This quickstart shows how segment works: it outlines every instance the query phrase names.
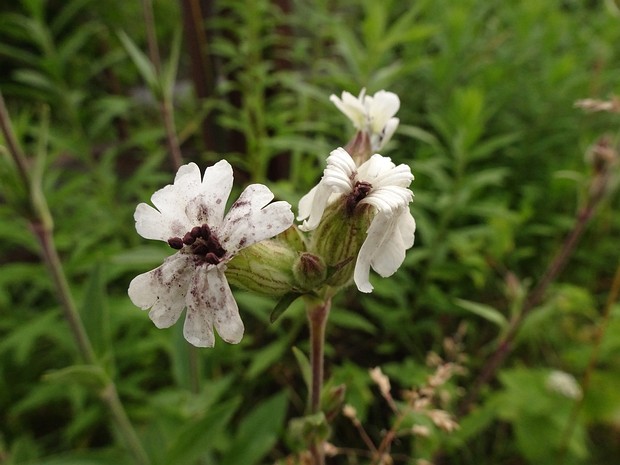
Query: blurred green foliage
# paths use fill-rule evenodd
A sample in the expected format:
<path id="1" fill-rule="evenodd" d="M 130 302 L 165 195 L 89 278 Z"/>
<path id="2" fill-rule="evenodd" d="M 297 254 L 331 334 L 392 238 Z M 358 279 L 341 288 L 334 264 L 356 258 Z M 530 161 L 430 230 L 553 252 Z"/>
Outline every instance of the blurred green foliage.
<path id="1" fill-rule="evenodd" d="M 374 279 L 374 294 L 344 293 L 334 305 L 327 332 L 328 387 L 346 384 L 346 402 L 355 407 L 370 436 L 379 441 L 392 416 L 368 376 L 368 368 L 383 365 L 395 392 L 422 384 L 432 370 L 424 364 L 428 351 L 447 356 L 444 341 L 466 324 L 461 348 L 469 372 L 452 380 L 443 407 L 452 411 L 493 352 L 513 316 L 518 301 L 540 276 L 570 228 L 586 196 L 592 170 L 583 154 L 606 132 L 618 144 L 620 116 L 607 113 L 586 114 L 572 106 L 578 98 L 604 98 L 620 94 L 620 11 L 613 1 L 367 0 L 223 0 L 209 3 L 214 8 L 206 20 L 215 84 L 211 95 L 199 100 L 192 91 L 190 57 L 182 44 L 174 89 L 175 115 L 185 157 L 204 167 L 225 156 L 235 165 L 240 182 L 268 182 L 279 197 L 294 203 L 319 179 L 326 154 L 352 137 L 352 127 L 327 99 L 332 92 L 388 89 L 401 96 L 400 127 L 385 152 L 397 162 L 410 164 L 415 175 L 413 213 L 419 227 L 416 242 L 400 271 L 391 279 Z M 274 301 L 237 292 L 247 334 L 237 347 L 218 341 L 214 349 L 191 353 L 178 327 L 158 331 L 125 294 L 130 278 L 156 266 L 168 252 L 166 246 L 149 243 L 135 233 L 132 216 L 136 204 L 173 179 L 156 100 L 135 64 L 137 50 L 148 49 L 140 2 L 24 0 L 0 3 L 0 86 L 11 111 L 15 128 L 27 152 L 35 153 L 43 104 L 51 114 L 49 154 L 43 186 L 55 221 L 55 239 L 95 351 L 114 381 L 154 464 L 259 464 L 284 459 L 296 445 L 284 433 L 288 419 L 303 416 L 307 393 L 300 367 L 308 350 L 305 314 L 298 302 L 273 325 L 268 322 Z M 570 416 L 575 401 L 550 390 L 544 382 L 553 368 L 583 377 L 619 256 L 620 202 L 617 193 L 604 200 L 567 268 L 541 305 L 527 317 L 510 360 L 453 436 L 434 431 L 429 438 L 403 436 L 392 448 L 408 464 L 421 457 L 449 464 L 552 463 L 560 454 L 567 464 L 615 464 L 620 453 L 620 306 L 613 307 L 595 369 L 578 415 Z M 0 158 L 0 464 L 127 464 L 132 462 L 92 389 L 100 374 L 82 366 L 21 208 L 9 159 Z M 173 38 L 183 22 L 176 2 L 155 1 L 155 17 L 161 53 L 175 64 Z M 341 416 L 334 420 L 331 439 L 337 446 L 359 449 L 366 447 L 349 421 Z M 206 146 L 198 129 L 206 117 L 216 129 L 214 146 Z M 361 458 L 341 454 L 333 463 L 360 463 Z"/>

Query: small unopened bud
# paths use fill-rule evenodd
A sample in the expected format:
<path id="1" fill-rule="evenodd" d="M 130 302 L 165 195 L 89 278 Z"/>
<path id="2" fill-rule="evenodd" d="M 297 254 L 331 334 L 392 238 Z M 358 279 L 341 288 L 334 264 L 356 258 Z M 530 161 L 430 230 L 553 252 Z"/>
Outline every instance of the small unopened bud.
<path id="1" fill-rule="evenodd" d="M 325 413 L 328 422 L 331 422 L 337 415 L 341 410 L 342 406 L 344 402 L 346 391 L 346 384 L 341 384 L 336 386 L 329 389 L 324 395 L 322 401 L 322 409 Z"/>
<path id="2" fill-rule="evenodd" d="M 356 420 L 357 418 L 357 412 L 355 408 L 351 405 L 349 404 L 345 404 L 342 409 L 343 415 L 352 420 Z"/>
<path id="3" fill-rule="evenodd" d="M 296 281 L 300 288 L 304 290 L 313 290 L 318 288 L 325 280 L 327 276 L 327 267 L 324 260 L 322 258 L 310 253 L 303 252 L 293 266 L 293 273 Z"/>
<path id="4" fill-rule="evenodd" d="M 370 370 L 370 376 L 373 381 L 377 384 L 382 395 L 386 399 L 390 397 L 391 387 L 389 379 L 382 371 L 380 367 L 376 367 Z"/>
<path id="5" fill-rule="evenodd" d="M 347 143 L 345 150 L 349 153 L 356 163 L 357 166 L 359 166 L 369 159 L 372 154 L 372 150 L 370 138 L 367 132 L 358 130 L 355 136 Z"/>

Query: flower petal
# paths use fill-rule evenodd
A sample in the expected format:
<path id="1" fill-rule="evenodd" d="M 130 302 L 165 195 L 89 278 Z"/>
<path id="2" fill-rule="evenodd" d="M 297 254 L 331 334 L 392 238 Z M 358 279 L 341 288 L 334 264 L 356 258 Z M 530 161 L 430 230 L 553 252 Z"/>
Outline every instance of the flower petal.
<path id="1" fill-rule="evenodd" d="M 297 220 L 301 221 L 309 217 L 311 213 L 313 206 L 316 193 L 320 185 L 316 185 L 306 194 L 300 199 L 298 207 L 298 213 Z"/>
<path id="2" fill-rule="evenodd" d="M 190 289 L 186 300 L 188 308 L 184 326 L 184 336 L 186 340 L 196 347 L 213 347 L 215 342 L 213 329 L 214 325 L 218 332 L 226 342 L 237 343 L 241 340 L 244 330 L 238 311 L 237 305 L 233 297 L 223 272 L 217 267 L 200 267 L 194 275 L 190 284 Z"/>
<path id="3" fill-rule="evenodd" d="M 396 186 L 386 186 L 372 189 L 368 196 L 363 199 L 359 204 L 369 204 L 374 206 L 379 211 L 390 213 L 396 212 L 398 210 L 407 206 L 411 202 L 413 195 L 409 189 Z"/>
<path id="4" fill-rule="evenodd" d="M 383 242 L 379 244 L 371 262 L 372 267 L 381 277 L 388 277 L 395 273 L 402 264 L 405 258 L 405 253 L 413 244 L 413 235 L 415 231 L 415 222 L 408 208 L 403 208 L 401 212 L 396 214 L 393 228 L 391 230 L 391 234 L 385 236 Z"/>
<path id="5" fill-rule="evenodd" d="M 333 192 L 331 188 L 320 182 L 314 189 L 314 194 L 312 197 L 312 201 L 311 208 L 306 220 L 300 225 L 299 229 L 306 232 L 316 229 L 318 226 L 325 210 L 329 202 L 329 200 Z M 305 204 L 304 209 L 308 208 Z M 300 209 L 301 211 L 301 204 Z"/>
<path id="6" fill-rule="evenodd" d="M 399 118 L 393 117 L 388 120 L 386 124 L 383 128 L 381 132 L 377 134 L 373 134 L 372 149 L 374 151 L 378 151 L 382 149 L 391 139 L 399 124 Z"/>
<path id="7" fill-rule="evenodd" d="M 380 90 L 374 94 L 368 109 L 368 118 L 370 122 L 372 132 L 376 134 L 382 133 L 389 120 L 398 112 L 400 105 L 399 97 L 394 93 L 383 90 Z"/>
<path id="8" fill-rule="evenodd" d="M 231 207 L 224 219 L 221 227 L 218 231 L 218 235 L 223 246 L 229 254 L 233 254 L 240 249 L 269 238 L 273 237 L 287 229 L 292 225 L 294 218 L 290 204 L 280 201 L 269 204 L 275 195 L 265 186 L 260 184 L 254 184 L 247 187 L 241 194 L 239 198 Z"/>
<path id="9" fill-rule="evenodd" d="M 133 303 L 144 310 L 151 308 L 149 316 L 158 328 L 167 328 L 177 321 L 185 305 L 185 298 L 194 268 L 193 260 L 187 255 L 176 253 L 166 259 L 162 265 L 153 270 L 135 277 L 129 285 L 128 294 Z"/>
<path id="10" fill-rule="evenodd" d="M 182 237 L 184 233 L 188 231 L 188 226 L 192 229 L 186 221 L 185 215 L 178 215 L 166 216 L 146 203 L 140 203 L 136 208 L 134 215 L 136 231 L 144 238 L 149 239 L 166 241 L 172 237 Z"/>
<path id="11" fill-rule="evenodd" d="M 379 154 L 375 154 L 357 168 L 358 174 L 358 179 L 370 182 L 374 187 L 376 179 L 387 173 L 389 173 L 395 168 L 395 164 L 392 162 L 390 157 L 386 157 Z"/>
<path id="12" fill-rule="evenodd" d="M 197 192 L 192 192 L 191 197 L 183 199 L 185 207 L 185 213 L 192 227 L 207 224 L 211 227 L 217 227 L 221 224 L 224 214 L 227 200 L 230 194 L 233 183 L 233 171 L 231 166 L 226 160 L 222 160 L 217 163 L 209 167 L 205 170 L 204 177 Z"/>
<path id="13" fill-rule="evenodd" d="M 344 193 L 352 190 L 357 172 L 356 164 L 348 152 L 340 146 L 331 152 L 327 160 L 327 164 L 322 178 L 320 182 L 331 187 L 333 192 L 337 192 Z"/>
<path id="14" fill-rule="evenodd" d="M 351 120 L 357 129 L 361 129 L 365 123 L 366 119 L 366 110 L 363 103 L 363 95 L 364 91 L 360 94 L 361 98 L 357 98 L 348 92 L 343 91 L 341 95 L 341 99 L 332 94 L 330 97 L 330 101 L 335 104 L 337 108 Z"/>
<path id="15" fill-rule="evenodd" d="M 199 167 L 194 163 L 190 163 L 180 167 L 176 173 L 173 185 L 169 185 L 155 192 L 151 197 L 151 201 L 164 218 L 173 220 L 177 220 L 187 225 L 191 224 L 191 220 L 185 217 L 184 213 L 184 209 L 190 199 L 194 197 L 200 193 L 201 176 Z"/>
<path id="16" fill-rule="evenodd" d="M 193 227 L 207 223 L 212 226 L 218 226 L 222 221 L 228 197 L 232 188 L 233 180 L 232 168 L 227 161 L 223 160 L 206 169 L 204 179 L 201 180 L 200 170 L 194 162 L 181 166 L 177 172 L 173 185 L 169 185 L 155 192 L 151 198 L 154 208 L 144 203 L 139 204 L 134 215 L 138 233 L 148 239 L 154 239 L 166 241 L 172 237 L 181 237 Z"/>
<path id="17" fill-rule="evenodd" d="M 373 288 L 369 281 L 370 266 L 376 252 L 378 252 L 380 245 L 384 243 L 387 237 L 391 235 L 396 223 L 394 215 L 380 211 L 375 215 L 367 232 L 367 236 L 359 252 L 354 271 L 354 281 L 361 292 L 369 293 L 372 292 Z"/>

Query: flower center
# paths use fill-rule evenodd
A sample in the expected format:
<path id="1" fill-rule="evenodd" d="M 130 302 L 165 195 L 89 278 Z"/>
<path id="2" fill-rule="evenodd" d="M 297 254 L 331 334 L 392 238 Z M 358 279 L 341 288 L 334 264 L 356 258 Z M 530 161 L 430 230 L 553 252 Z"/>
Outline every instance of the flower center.
<path id="1" fill-rule="evenodd" d="M 357 181 L 354 187 L 351 192 L 346 199 L 346 211 L 350 214 L 352 214 L 358 204 L 362 200 L 371 192 L 372 186 L 370 183 L 363 181 Z"/>
<path id="2" fill-rule="evenodd" d="M 185 234 L 183 238 L 177 237 L 173 237 L 168 240 L 168 244 L 174 249 L 180 250 L 186 248 L 187 252 L 198 256 L 202 260 L 207 263 L 215 265 L 221 262 L 227 251 L 221 245 L 216 235 L 212 232 L 206 223 L 201 226 L 197 226 Z"/>

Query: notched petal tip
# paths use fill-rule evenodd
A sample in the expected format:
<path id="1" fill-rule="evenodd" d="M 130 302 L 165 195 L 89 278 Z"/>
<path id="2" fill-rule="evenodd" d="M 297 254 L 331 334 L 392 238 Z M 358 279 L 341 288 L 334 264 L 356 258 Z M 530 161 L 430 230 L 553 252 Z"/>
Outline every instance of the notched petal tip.
<path id="1" fill-rule="evenodd" d="M 365 293 L 372 293 L 372 292 L 374 288 L 367 279 L 365 282 L 363 279 L 359 281 L 354 279 L 356 285 L 359 291 Z"/>

